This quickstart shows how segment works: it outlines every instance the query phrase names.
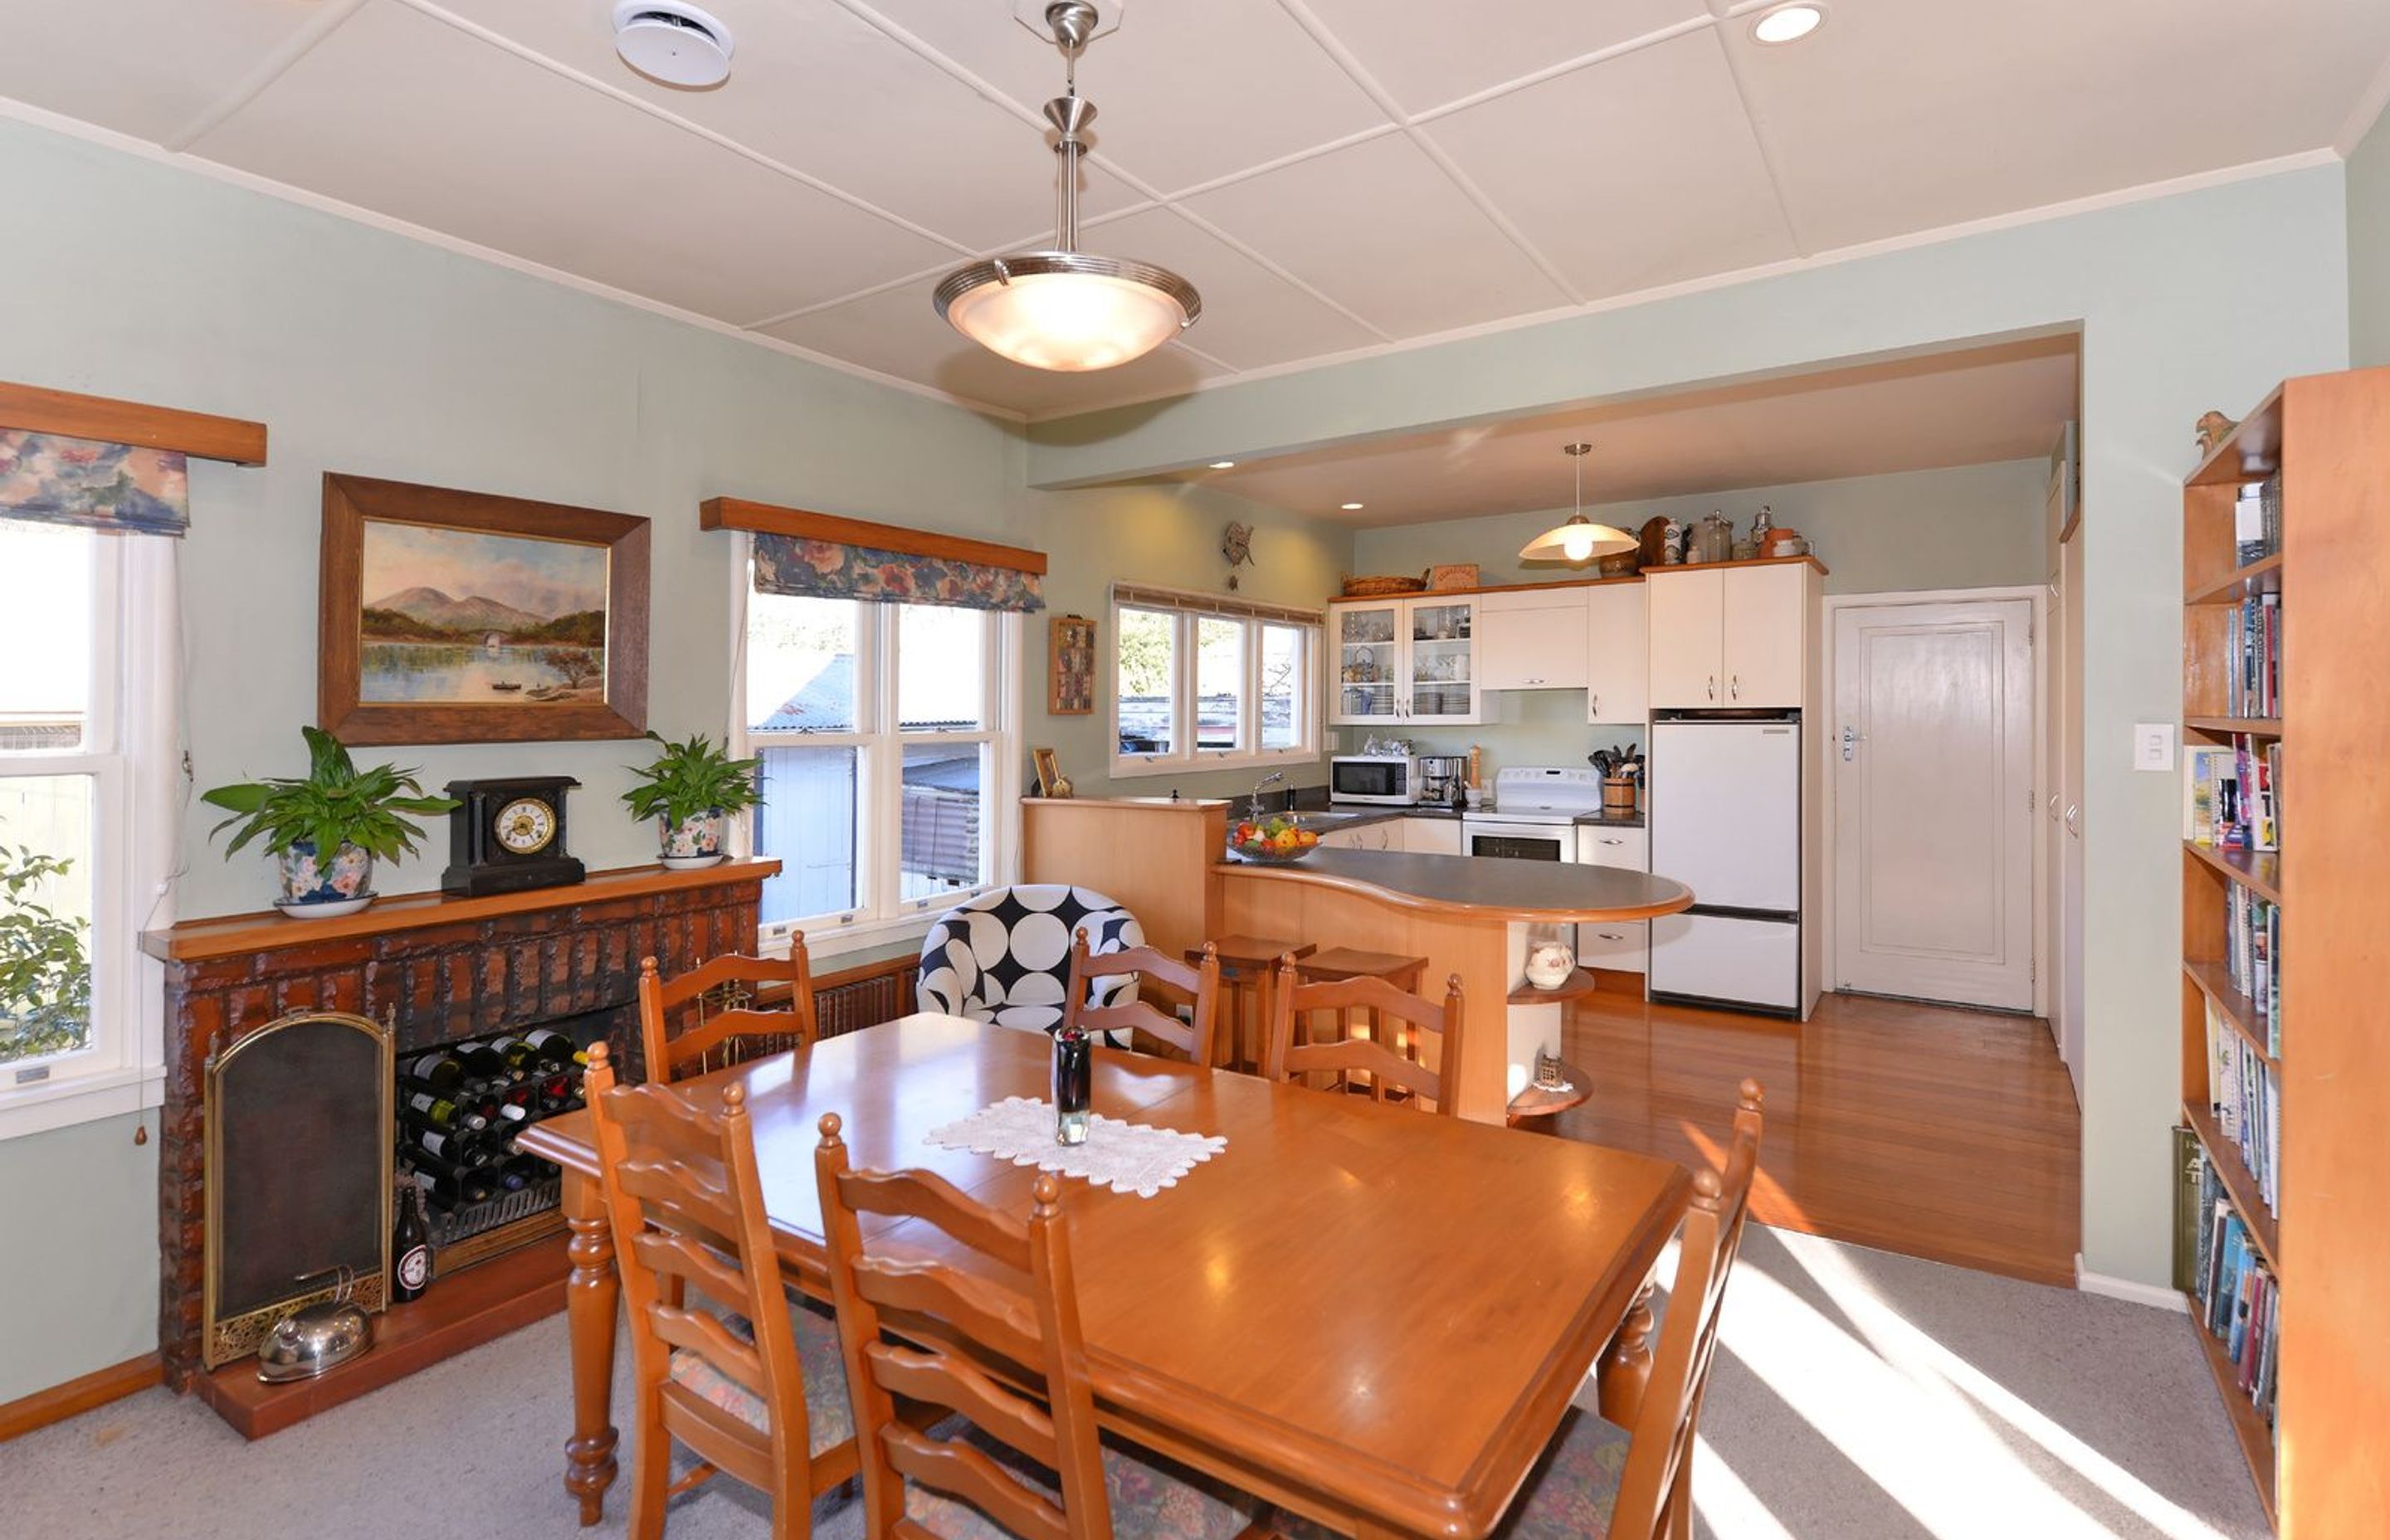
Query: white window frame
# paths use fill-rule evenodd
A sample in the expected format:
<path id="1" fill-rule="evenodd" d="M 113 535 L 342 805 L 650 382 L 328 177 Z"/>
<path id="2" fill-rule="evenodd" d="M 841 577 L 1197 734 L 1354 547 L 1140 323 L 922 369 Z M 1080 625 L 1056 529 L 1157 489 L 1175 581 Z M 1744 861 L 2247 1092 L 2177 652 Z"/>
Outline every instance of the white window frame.
<path id="1" fill-rule="evenodd" d="M 1111 776 L 1120 778 L 1181 774 L 1199 771 L 1269 767 L 1317 761 L 1324 751 L 1320 673 L 1325 618 L 1274 607 L 1249 607 L 1230 597 L 1176 593 L 1140 585 L 1113 591 L 1110 603 L 1111 637 L 1104 679 Z M 1173 747 L 1168 752 L 1124 753 L 1120 751 L 1119 645 L 1124 610 L 1168 613 L 1175 618 L 1173 665 Z M 1240 621 L 1245 626 L 1237 748 L 1229 751 L 1197 747 L 1197 626 L 1204 619 Z M 1263 629 L 1272 625 L 1299 630 L 1304 650 L 1295 671 L 1295 720 L 1300 735 L 1295 744 L 1279 748 L 1261 747 Z"/>
<path id="2" fill-rule="evenodd" d="M 1018 880 L 1020 811 L 1020 682 L 1022 628 L 1018 612 L 984 610 L 981 726 L 960 731 L 902 731 L 898 726 L 898 671 L 894 666 L 899 605 L 861 602 L 855 674 L 856 730 L 843 732 L 754 731 L 749 726 L 745 690 L 748 608 L 752 590 L 749 561 L 737 562 L 731 738 L 735 757 L 746 757 L 768 747 L 853 748 L 857 755 L 855 892 L 852 908 L 761 924 L 758 945 L 764 956 L 786 956 L 791 933 L 803 931 L 809 956 L 816 959 L 924 936 L 938 916 L 971 896 Z M 982 744 L 986 881 L 911 899 L 902 898 L 902 762 L 907 746 Z M 752 812 L 739 818 L 735 840 L 743 853 L 755 851 Z"/>
<path id="3" fill-rule="evenodd" d="M 141 932 L 173 923 L 172 885 L 185 785 L 179 711 L 180 635 L 176 571 L 181 542 L 168 537 L 126 534 L 95 536 L 93 671 L 85 737 L 75 750 L 0 752 L 0 777 L 89 775 L 94 780 L 92 876 L 92 1021 L 89 1041 L 78 1050 L 0 1063 L 0 1140 L 154 1108 L 163 1102 L 164 982 L 162 964 L 141 952 Z"/>

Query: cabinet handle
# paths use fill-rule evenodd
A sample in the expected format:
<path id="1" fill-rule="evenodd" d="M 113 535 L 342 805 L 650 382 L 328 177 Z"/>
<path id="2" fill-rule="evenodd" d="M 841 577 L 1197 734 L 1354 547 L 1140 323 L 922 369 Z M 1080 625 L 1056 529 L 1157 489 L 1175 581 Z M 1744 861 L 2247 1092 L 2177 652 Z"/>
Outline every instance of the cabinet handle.
<path id="1" fill-rule="evenodd" d="M 1708 699 L 1715 701 L 1715 675 L 1708 676 L 1707 691 Z"/>
<path id="2" fill-rule="evenodd" d="M 2069 804 L 2064 811 L 2063 819 L 2065 827 L 2070 833 L 2078 833 L 2079 806 L 2075 804 Z"/>
<path id="3" fill-rule="evenodd" d="M 1623 841 L 1615 838 L 1600 838 L 1598 842 L 1608 845 L 1616 846 L 1623 844 Z"/>
<path id="4" fill-rule="evenodd" d="M 1598 693 L 1589 693 L 1589 715 L 1599 712 L 1599 698 Z"/>
<path id="5" fill-rule="evenodd" d="M 1739 699 L 1739 675 L 1731 675 L 1729 685 L 1730 699 Z"/>

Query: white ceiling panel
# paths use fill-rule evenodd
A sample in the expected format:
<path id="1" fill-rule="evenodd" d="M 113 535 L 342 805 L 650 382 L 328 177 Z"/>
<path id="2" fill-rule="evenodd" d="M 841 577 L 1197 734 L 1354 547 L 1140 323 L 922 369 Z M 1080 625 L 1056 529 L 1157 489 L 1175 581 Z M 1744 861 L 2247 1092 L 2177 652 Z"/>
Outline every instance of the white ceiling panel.
<path id="1" fill-rule="evenodd" d="M 450 9 L 509 39 L 978 251 L 1034 239 L 1044 245 L 1052 229 L 1056 163 L 1043 129 L 978 94 L 828 0 L 790 0 L 714 7 L 733 31 L 735 75 L 723 87 L 693 92 L 660 84 L 625 67 L 615 53 L 608 4 L 520 0 L 446 0 Z M 1099 168 L 1087 167 L 1082 181 L 1082 217 L 1129 206 L 1142 199 Z"/>
<path id="2" fill-rule="evenodd" d="M 1079 64 L 1079 89 L 1099 110 L 1091 139 L 1099 152 L 1163 195 L 1384 123 L 1387 120 L 1357 84 L 1272 0 L 1145 0 L 1127 8 L 1124 26 L 1092 44 Z M 1012 20 L 1010 0 L 877 0 L 873 8 L 1033 110 L 1062 92 L 1063 68 L 1059 51 Z"/>
<path id="3" fill-rule="evenodd" d="M 1614 295 L 1797 255 L 1716 36 L 1704 29 L 1488 101 L 1433 122 L 1425 131 L 1583 293 Z M 1523 147 L 1548 147 L 1548 153 L 1523 153 Z"/>
<path id="4" fill-rule="evenodd" d="M 1364 348 L 1380 340 L 1364 327 L 1176 212 L 1162 209 L 1150 209 L 1105 223 L 1086 233 L 1082 245 L 1105 254 L 1150 262 L 1171 268 L 1193 282 L 1202 299 L 1203 314 L 1185 339 L 1206 354 L 1242 370 Z"/>
<path id="5" fill-rule="evenodd" d="M 107 4 L 59 4 L 55 0 L 0 0 L 0 95 L 154 142 L 164 142 L 226 97 L 254 71 L 324 19 L 324 13 L 348 8 L 324 0 L 112 0 Z"/>
<path id="6" fill-rule="evenodd" d="M 933 284 L 926 279 L 765 327 L 766 334 L 837 357 L 932 386 L 969 400 L 1003 403 L 1023 412 L 1058 413 L 1084 409 L 1124 398 L 1175 394 L 1226 373 L 1173 345 L 1117 368 L 1099 373 L 1053 373 L 1014 364 L 965 340 L 936 314 L 930 298 Z"/>
<path id="7" fill-rule="evenodd" d="M 1587 55 L 1625 44 L 1709 14 L 1703 0 L 1513 0 L 1499 6 L 1452 4 L 1452 0 L 1303 0 L 1309 11 L 1328 26 L 1365 70 L 1410 113 L 1421 112 Z"/>
<path id="8" fill-rule="evenodd" d="M 1417 145 L 1405 136 L 1388 136 L 1356 145 L 1188 199 L 1185 208 L 1221 227 L 1394 337 L 1422 335 L 1563 305 L 1568 299 Z"/>
<path id="9" fill-rule="evenodd" d="M 1586 441 L 1585 497 L 1587 505 L 2042 456 L 2075 413 L 2078 360 L 2071 339 L 2062 338 L 1598 406 L 1242 462 L 1228 471 L 1194 470 L 1180 479 L 1214 485 L 1269 506 L 1370 527 L 1569 506 L 1574 468 L 1561 446 Z M 1340 509 L 1349 500 L 1366 504 L 1358 513 Z"/>
<path id="10" fill-rule="evenodd" d="M 746 323 L 946 260 L 947 249 L 396 3 L 376 0 L 234 116 L 193 144 L 194 153 L 726 320 Z"/>
<path id="11" fill-rule="evenodd" d="M 1722 25 L 1761 135 L 1774 158 L 1798 236 L 1808 250 L 1829 250 L 2328 146 L 2390 51 L 2390 3 L 2360 0 L 2002 0 L 1998 5 L 1920 4 L 1915 0 L 1834 0 L 1828 23 L 1802 44 L 1769 47 L 1751 41 L 1745 22 Z"/>

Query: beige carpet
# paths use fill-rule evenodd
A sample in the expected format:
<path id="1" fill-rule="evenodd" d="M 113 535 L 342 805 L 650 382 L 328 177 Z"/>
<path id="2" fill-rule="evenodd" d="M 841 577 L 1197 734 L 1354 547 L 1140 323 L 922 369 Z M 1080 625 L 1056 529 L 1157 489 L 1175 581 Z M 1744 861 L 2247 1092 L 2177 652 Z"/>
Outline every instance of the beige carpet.
<path id="1" fill-rule="evenodd" d="M 1695 1479 L 1702 1534 L 1728 1540 L 2108 1535 L 2196 1540 L 2260 1540 L 2268 1533 L 2187 1324 L 2174 1314 L 1753 1226 L 1727 1304 Z M 156 1390 L 0 1447 L 0 1534 L 43 1539 L 172 1534 L 182 1540 L 394 1540 L 409 1536 L 559 1536 L 623 1533 L 619 1486 L 602 1529 L 581 1532 L 559 1481 L 568 1420 L 561 1319 L 545 1322 L 258 1444 L 246 1444 L 202 1406 Z M 720 1480 L 676 1504 L 667 1530 L 674 1540 L 762 1536 L 766 1527 L 752 1495 Z M 853 1540 L 856 1511 L 831 1499 L 819 1511 L 825 1540 Z"/>

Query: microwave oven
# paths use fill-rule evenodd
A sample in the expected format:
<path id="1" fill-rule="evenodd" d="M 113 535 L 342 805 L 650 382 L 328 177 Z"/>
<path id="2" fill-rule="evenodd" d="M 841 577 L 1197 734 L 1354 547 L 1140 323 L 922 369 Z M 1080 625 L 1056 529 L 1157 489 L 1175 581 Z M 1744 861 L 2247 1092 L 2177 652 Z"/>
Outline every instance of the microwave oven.
<path id="1" fill-rule="evenodd" d="M 1415 757 L 1394 755 L 1339 755 L 1330 759 L 1330 798 L 1334 802 L 1404 804 L 1415 803 L 1421 792 L 1419 762 Z"/>

